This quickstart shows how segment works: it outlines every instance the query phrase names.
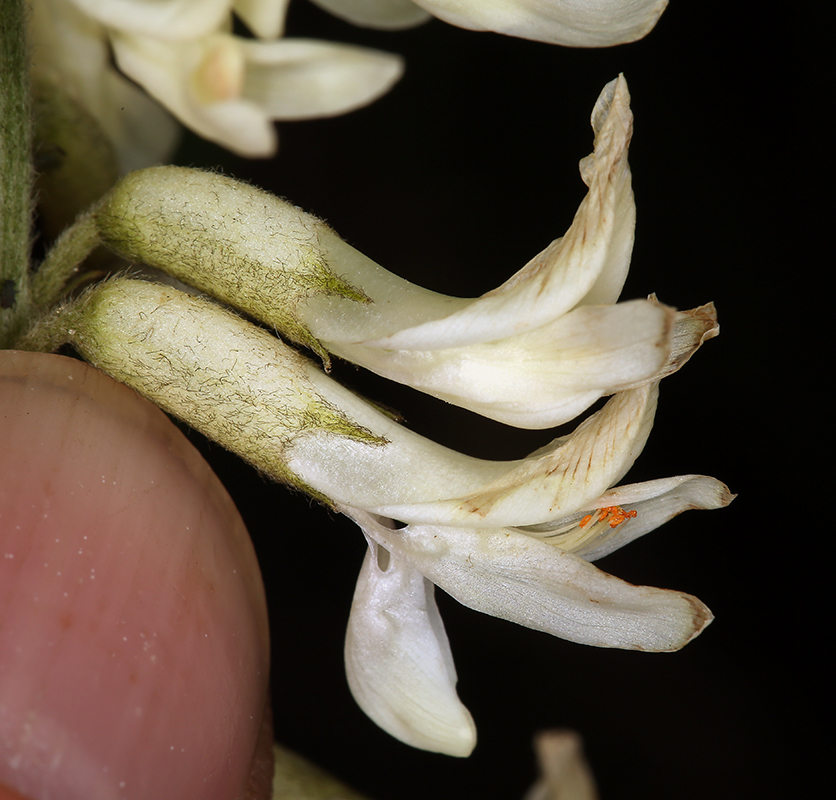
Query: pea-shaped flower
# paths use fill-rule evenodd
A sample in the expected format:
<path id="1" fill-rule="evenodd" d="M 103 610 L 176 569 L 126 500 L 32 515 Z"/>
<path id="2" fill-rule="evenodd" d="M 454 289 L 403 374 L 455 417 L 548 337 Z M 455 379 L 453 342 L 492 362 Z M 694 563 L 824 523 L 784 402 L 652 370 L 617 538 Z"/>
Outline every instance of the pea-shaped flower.
<path id="1" fill-rule="evenodd" d="M 349 685 L 362 708 L 388 732 L 417 747 L 465 756 L 476 742 L 472 721 L 455 694 L 456 676 L 446 637 L 432 594 L 435 584 L 471 608 L 580 643 L 652 651 L 678 650 L 711 621 L 710 611 L 696 598 L 675 591 L 633 586 L 598 570 L 588 562 L 642 535 L 686 509 L 722 507 L 732 499 L 725 486 L 711 477 L 685 476 L 613 488 L 641 452 L 653 422 L 658 380 L 618 393 L 568 435 L 516 462 L 486 461 L 457 453 L 411 432 L 325 375 L 318 367 L 268 333 L 214 303 L 167 287 L 123 278 L 107 281 L 41 323 L 53 342 L 70 341 L 86 359 L 274 477 L 305 490 L 356 520 L 371 546 L 357 588 L 345 647 Z M 690 352 L 714 329 L 710 314 L 687 315 Z"/>
<path id="2" fill-rule="evenodd" d="M 581 173 L 589 189 L 568 231 L 495 290 L 475 299 L 449 297 L 418 287 L 384 269 L 346 243 L 322 221 L 257 188 L 218 175 L 180 168 L 154 168 L 129 175 L 107 196 L 91 218 L 95 236 L 124 257 L 156 267 L 244 311 L 316 351 L 326 363 L 330 352 L 395 380 L 499 421 L 525 428 L 550 428 L 574 418 L 599 398 L 657 378 L 682 340 L 685 317 L 651 299 L 616 303 L 628 271 L 634 235 L 635 208 L 626 153 L 633 129 L 626 82 L 620 77 L 605 87 L 592 113 L 595 151 L 581 162 Z M 691 352 L 684 347 L 677 365 Z"/>
<path id="3" fill-rule="evenodd" d="M 170 114 L 200 135 L 244 156 L 265 157 L 274 154 L 278 141 L 272 120 L 332 116 L 363 106 L 385 93 L 402 74 L 401 57 L 361 47 L 303 39 L 282 38 L 287 0 L 209 0 L 205 2 L 132 0 L 34 0 L 30 28 L 33 61 L 38 75 L 57 75 L 68 92 L 95 118 L 116 149 L 123 172 L 167 159 L 175 143 L 178 129 Z M 246 23 L 256 38 L 246 38 L 232 34 L 233 12 Z"/>

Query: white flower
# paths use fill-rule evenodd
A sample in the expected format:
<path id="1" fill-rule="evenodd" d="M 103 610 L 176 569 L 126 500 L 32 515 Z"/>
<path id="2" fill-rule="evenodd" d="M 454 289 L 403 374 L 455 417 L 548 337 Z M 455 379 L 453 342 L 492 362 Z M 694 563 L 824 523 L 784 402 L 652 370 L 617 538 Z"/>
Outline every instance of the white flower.
<path id="1" fill-rule="evenodd" d="M 682 647 L 709 623 L 712 615 L 698 599 L 682 593 L 627 584 L 593 567 L 587 560 L 612 551 L 688 509 L 722 507 L 732 499 L 725 486 L 711 477 L 685 476 L 614 488 L 643 448 L 652 424 L 658 391 L 657 380 L 617 394 L 571 433 L 523 459 L 509 462 L 487 461 L 456 453 L 407 430 L 340 385 L 278 339 L 207 300 L 153 284 L 119 278 L 100 285 L 51 321 L 85 358 L 273 476 L 304 489 L 338 508 L 361 525 L 370 547 L 355 595 L 346 643 L 346 662 L 350 686 L 361 707 L 383 728 L 409 744 L 456 755 L 467 755 L 475 741 L 474 726 L 455 693 L 456 675 L 444 629 L 432 598 L 435 584 L 467 606 L 572 641 L 601 646 L 664 652 Z M 693 348 L 698 346 L 704 326 L 695 315 Z"/>
<path id="2" fill-rule="evenodd" d="M 456 677 L 445 633 L 432 597 L 435 584 L 469 608 L 582 644 L 659 652 L 681 649 L 713 620 L 710 610 L 695 597 L 678 592 L 628 584 L 594 567 L 577 553 L 585 549 L 609 553 L 685 510 L 720 508 L 733 499 L 724 484 L 703 475 L 679 477 L 618 488 L 591 503 L 589 514 L 578 512 L 558 522 L 569 548 L 564 550 L 559 537 L 545 540 L 518 528 L 481 528 L 412 524 L 394 529 L 388 522 L 360 510 L 340 507 L 362 527 L 370 545 L 355 593 L 346 641 L 346 667 L 351 691 L 367 715 L 394 736 L 411 745 L 452 755 L 468 755 L 476 743 L 470 716 L 455 694 Z M 622 494 L 633 501 L 622 507 L 607 506 Z M 391 594 L 393 586 L 410 587 L 399 592 L 395 603 Z M 577 538 L 583 545 L 571 548 Z"/>
<path id="3" fill-rule="evenodd" d="M 415 0 L 414 4 L 406 0 L 313 0 L 316 4 L 353 23 L 370 27 L 393 28 L 407 27 L 427 20 L 429 13 L 447 22 L 467 29 L 492 31 L 528 39 L 576 47 L 603 47 L 634 41 L 643 37 L 652 29 L 667 5 L 667 0 Z"/>
<path id="4" fill-rule="evenodd" d="M 399 57 L 359 47 L 299 39 L 283 39 L 271 42 L 251 41 L 220 31 L 200 38 L 174 43 L 158 38 L 113 32 L 111 39 L 118 65 L 195 132 L 243 156 L 264 157 L 274 154 L 278 144 L 273 119 L 298 119 L 336 115 L 363 106 L 387 91 L 400 76 L 403 68 Z"/>
<path id="5" fill-rule="evenodd" d="M 328 351 L 395 380 L 497 420 L 521 427 L 550 428 L 575 417 L 599 398 L 656 378 L 677 347 L 685 317 L 655 302 L 641 299 L 616 305 L 629 265 L 634 233 L 635 209 L 626 152 L 633 129 L 626 81 L 619 77 L 604 88 L 592 112 L 595 152 L 581 162 L 581 172 L 589 188 L 567 233 L 549 246 L 500 287 L 476 299 L 452 298 L 420 288 L 390 273 L 344 242 L 320 220 L 261 190 L 212 174 L 177 168 L 151 169 L 128 176 L 105 200 L 95 215 L 103 241 L 126 257 L 154 266 L 243 310 L 319 353 L 327 363 Z"/>
<path id="6" fill-rule="evenodd" d="M 500 287 L 472 301 L 421 295 L 418 289 L 405 283 L 398 293 L 389 281 L 364 275 L 356 281 L 374 302 L 363 314 L 323 313 L 346 302 L 339 298 L 311 298 L 310 329 L 327 350 L 382 375 L 494 419 L 520 427 L 549 428 L 573 418 L 598 398 L 655 376 L 669 354 L 674 326 L 672 311 L 641 301 L 615 306 L 628 271 L 634 238 L 635 210 L 627 153 L 634 126 L 626 81 L 622 76 L 606 85 L 593 108 L 594 152 L 581 162 L 581 173 L 588 190 L 567 233 L 552 243 Z M 351 283 L 354 276 L 342 268 L 355 265 L 342 244 L 323 237 L 324 256 Z"/>
<path id="7" fill-rule="evenodd" d="M 209 0 L 199 3 L 183 0 L 34 0 L 31 33 L 34 69 L 61 76 L 67 87 L 98 121 L 115 145 L 124 172 L 160 161 L 172 150 L 177 130 L 165 112 L 138 90 L 133 81 L 195 132 L 242 155 L 265 157 L 274 153 L 278 142 L 272 120 L 330 116 L 361 107 L 387 91 L 403 72 L 400 57 L 363 48 L 307 40 L 281 39 L 287 2 L 280 0 Z M 234 10 L 260 39 L 251 40 L 230 34 Z M 110 48 L 122 74 L 110 64 Z"/>

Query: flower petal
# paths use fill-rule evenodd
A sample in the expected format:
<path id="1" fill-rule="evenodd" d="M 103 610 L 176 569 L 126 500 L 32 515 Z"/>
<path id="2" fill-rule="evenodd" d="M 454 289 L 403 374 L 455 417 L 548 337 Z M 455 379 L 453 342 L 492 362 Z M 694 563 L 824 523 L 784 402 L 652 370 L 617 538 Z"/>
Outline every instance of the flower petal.
<path id="1" fill-rule="evenodd" d="M 476 299 L 454 298 L 423 289 L 390 273 L 340 239 L 325 223 L 274 196 L 241 183 L 197 170 L 170 168 L 132 176 L 131 185 L 142 183 L 145 196 L 153 197 L 159 212 L 151 216 L 134 205 L 132 212 L 143 225 L 132 237 L 131 257 L 149 263 L 247 313 L 324 354 L 323 342 L 334 349 L 350 344 L 393 350 L 436 350 L 494 341 L 547 325 L 578 305 L 610 304 L 616 300 L 629 267 L 635 212 L 626 153 L 633 123 L 626 84 L 621 77 L 604 88 L 592 116 L 596 137 L 594 154 L 582 162 L 582 172 L 590 188 L 568 233 L 496 290 Z M 121 39 L 115 48 L 121 66 L 191 125 L 205 125 L 205 111 L 190 91 L 191 77 L 199 67 L 206 87 L 227 85 L 227 80 L 215 80 L 215 65 L 205 70 L 207 43 L 201 43 L 192 55 L 185 46 L 173 54 L 159 51 L 159 42 L 147 53 Z M 154 241 L 170 234 L 166 229 L 178 229 L 182 247 L 169 249 L 163 262 L 148 260 L 161 255 Z M 300 292 L 291 291 L 299 274 L 312 271 L 334 278 Z M 233 58 L 222 53 L 217 60 L 218 73 L 227 78 Z M 260 52 L 239 40 L 229 37 L 241 51 Z M 219 241 L 231 258 L 217 259 Z M 355 291 L 333 291 L 336 282 Z M 120 203 L 129 201 L 127 189 L 122 189 Z M 242 137 L 250 126 L 240 125 Z M 194 198 L 214 198 L 212 203 Z M 283 81 L 276 80 L 277 94 Z"/>
<path id="2" fill-rule="evenodd" d="M 393 556 L 414 568 L 466 607 L 581 644 L 656 652 L 678 650 L 700 633 L 713 618 L 709 609 L 695 597 L 678 592 L 628 584 L 600 570 L 584 559 L 511 529 L 473 529 L 428 525 L 411 525 L 391 531 L 367 513 L 344 507 L 339 509 L 356 521 L 367 535 L 392 552 Z"/>
<path id="3" fill-rule="evenodd" d="M 265 112 L 252 102 L 238 96 L 243 88 L 245 64 L 238 38 L 225 34 L 216 34 L 200 39 L 175 44 L 150 37 L 114 35 L 112 41 L 116 60 L 122 70 L 170 110 L 187 126 L 200 135 L 243 155 L 268 156 L 275 152 L 276 134 Z"/>
<path id="4" fill-rule="evenodd" d="M 434 599 L 434 586 L 418 572 L 392 556 L 385 548 L 370 540 L 355 592 L 345 643 L 346 671 L 350 688 L 358 704 L 374 722 L 393 736 L 414 747 L 455 756 L 468 756 L 475 746 L 476 734 L 472 718 L 460 701 L 455 690 L 457 677 L 446 633 Z"/>
<path id="5" fill-rule="evenodd" d="M 685 475 L 618 487 L 608 490 L 587 509 L 551 522 L 524 528 L 524 532 L 591 561 L 601 558 L 655 529 L 686 510 L 715 509 L 727 506 L 735 498 L 726 485 L 714 478 L 698 475 Z M 581 528 L 579 524 L 588 512 L 617 506 L 627 512 L 635 511 L 637 515 L 611 526 L 605 518 L 597 523 L 588 520 Z"/>
<path id="6" fill-rule="evenodd" d="M 39 0 L 33 4 L 30 28 L 33 71 L 60 76 L 61 82 L 98 122 L 116 151 L 119 169 L 123 173 L 166 160 L 175 149 L 180 129 L 168 113 L 130 81 L 113 69 L 105 30 L 94 20 L 82 13 L 71 3 Z"/>
<path id="7" fill-rule="evenodd" d="M 134 170 L 167 161 L 173 155 L 181 136 L 182 128 L 168 111 L 129 80 L 114 70 L 108 70 L 101 76 L 109 99 L 104 106 L 101 125 L 113 143 L 116 151 L 120 173 L 125 174 Z"/>
<path id="8" fill-rule="evenodd" d="M 309 375 L 323 397 L 359 424 L 387 440 L 387 444 L 376 448 L 348 440 L 335 447 L 333 435 L 312 431 L 294 441 L 286 455 L 291 470 L 336 503 L 360 507 L 384 517 L 406 522 L 489 527 L 536 525 L 585 508 L 625 474 L 645 444 L 655 413 L 658 386 L 651 384 L 614 395 L 603 408 L 583 422 L 571 435 L 560 438 L 526 458 L 509 462 L 477 460 L 452 451 L 404 429 L 313 369 Z"/>
<path id="9" fill-rule="evenodd" d="M 82 13 L 73 4 L 57 0 L 38 0 L 32 4 L 29 32 L 33 71 L 59 72 L 70 89 L 95 117 L 100 117 L 101 107 L 101 76 L 107 70 L 109 57 L 106 31 L 102 26 Z"/>
<path id="10" fill-rule="evenodd" d="M 696 475 L 686 475 L 610 489 L 596 503 L 596 507 L 621 506 L 628 510 L 635 508 L 638 512 L 637 517 L 628 520 L 613 531 L 614 535 L 591 542 L 575 552 L 589 561 L 597 560 L 664 524 L 677 515 L 688 510 L 709 510 L 727 506 L 735 497 L 723 483 L 711 477 Z"/>
<path id="11" fill-rule="evenodd" d="M 667 4 L 667 0 L 416 0 L 417 3 L 448 23 L 473 30 L 488 30 L 532 40 L 577 47 L 603 47 L 634 41 L 643 37 L 653 28 Z"/>
<path id="12" fill-rule="evenodd" d="M 374 450 L 350 441 L 335 449 L 313 432 L 288 451 L 288 463 L 312 485 L 337 502 L 361 506 L 382 516 L 414 523 L 418 522 L 471 527 L 536 525 L 556 516 L 562 521 L 574 512 L 623 502 L 615 498 L 606 503 L 606 489 L 624 476 L 644 446 L 653 422 L 658 392 L 655 382 L 616 395 L 598 412 L 583 422 L 573 433 L 560 438 L 524 459 L 508 462 L 476 460 L 426 440 L 392 422 L 385 428 L 344 397 L 336 404 L 333 392 L 322 391 L 323 396 L 346 412 L 348 416 L 387 440 L 385 446 Z"/>
<path id="13" fill-rule="evenodd" d="M 202 38 L 176 44 L 150 37 L 112 35 L 114 50 L 120 68 L 166 106 L 186 125 L 202 136 L 244 156 L 269 156 L 276 150 L 276 135 L 270 119 L 281 117 L 289 119 L 338 114 L 368 103 L 387 90 L 401 74 L 402 63 L 399 57 L 363 48 L 302 40 L 284 40 L 268 43 L 250 41 L 224 33 L 216 33 Z"/>
<path id="14" fill-rule="evenodd" d="M 393 30 L 413 27 L 430 19 L 430 14 L 410 0 L 313 0 L 314 3 L 332 14 L 353 24 L 367 27 Z"/>
<path id="15" fill-rule="evenodd" d="M 589 189 L 566 235 L 553 243 L 501 286 L 472 302 L 457 312 L 421 325 L 401 329 L 387 336 L 366 340 L 364 344 L 393 349 L 431 349 L 459 346 L 479 341 L 491 341 L 545 324 L 579 304 L 609 304 L 617 299 L 628 271 L 634 236 L 635 209 L 627 151 L 632 134 L 632 118 L 626 81 L 621 76 L 605 86 L 592 113 L 592 124 L 596 134 L 594 153 L 581 162 L 582 176 Z M 341 338 L 322 330 L 317 334 L 321 339 L 331 341 Z M 374 288 L 363 287 L 374 300 Z"/>
<path id="16" fill-rule="evenodd" d="M 403 60 L 398 56 L 362 47 L 300 39 L 285 39 L 275 42 L 241 41 L 241 47 L 246 60 L 245 97 L 254 103 L 273 119 L 301 119 L 341 114 L 368 104 L 389 90 L 403 73 Z"/>
<path id="17" fill-rule="evenodd" d="M 660 379 L 677 371 L 684 365 L 704 342 L 719 335 L 720 329 L 717 319 L 716 310 L 713 303 L 708 303 L 693 309 L 677 312 L 674 324 L 673 337 L 670 355 L 667 363 L 658 378 Z"/>
<path id="18" fill-rule="evenodd" d="M 230 0 L 161 0 L 71 0 L 75 5 L 100 23 L 110 28 L 129 34 L 147 35 L 170 40 L 191 39 L 205 35 L 221 27 L 230 15 Z"/>
<path id="19" fill-rule="evenodd" d="M 582 306 L 544 326 L 496 341 L 436 350 L 389 350 L 361 345 L 325 343 L 331 352 L 388 378 L 500 422 L 524 428 L 551 428 L 577 417 L 597 399 L 654 378 L 667 363 L 674 318 L 673 310 L 651 302 L 638 300 L 609 306 Z"/>
<path id="20" fill-rule="evenodd" d="M 288 5 L 290 0 L 233 0 L 233 10 L 239 16 L 256 36 L 263 39 L 274 39 L 279 37 L 283 34 Z"/>

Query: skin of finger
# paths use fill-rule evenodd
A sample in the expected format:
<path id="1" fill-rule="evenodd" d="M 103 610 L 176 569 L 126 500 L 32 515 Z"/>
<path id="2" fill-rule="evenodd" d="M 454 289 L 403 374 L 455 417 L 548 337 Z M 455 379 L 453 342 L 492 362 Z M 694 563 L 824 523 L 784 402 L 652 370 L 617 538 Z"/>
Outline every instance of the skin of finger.
<path id="1" fill-rule="evenodd" d="M 259 569 L 247 531 L 228 494 L 195 449 L 159 409 L 88 365 L 65 356 L 0 352 L 0 784 L 35 798 L 224 798 L 243 797 L 262 721 L 269 669 L 267 611 Z"/>
<path id="2" fill-rule="evenodd" d="M 0 784 L 0 800 L 32 800 L 32 798 L 17 792 L 4 785 Z"/>

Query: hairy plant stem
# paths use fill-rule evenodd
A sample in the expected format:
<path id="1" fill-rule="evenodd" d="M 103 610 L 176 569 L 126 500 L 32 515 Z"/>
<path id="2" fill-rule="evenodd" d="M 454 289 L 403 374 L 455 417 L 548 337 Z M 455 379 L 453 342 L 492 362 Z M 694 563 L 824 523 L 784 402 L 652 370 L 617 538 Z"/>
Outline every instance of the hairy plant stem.
<path id="1" fill-rule="evenodd" d="M 41 315 L 34 323 L 29 325 L 25 330 L 14 342 L 14 349 L 35 352 L 42 352 L 49 353 L 57 351 L 61 346 L 70 342 L 76 321 L 79 304 L 78 299 L 74 299 L 63 305 L 52 308 Z"/>
<path id="2" fill-rule="evenodd" d="M 25 21 L 26 9 L 24 0 L 4 0 L 0 28 L 0 348 L 10 347 L 27 323 L 31 312 L 31 293 L 28 269 L 32 212 L 32 187 L 33 175 L 31 162 L 32 132 L 28 56 L 25 38 Z"/>
<path id="3" fill-rule="evenodd" d="M 63 295 L 66 283 L 78 270 L 82 262 L 99 243 L 98 233 L 92 209 L 78 216 L 73 224 L 64 230 L 47 254 L 32 281 L 32 295 L 34 304 L 39 308 L 47 307 L 59 301 Z"/>

